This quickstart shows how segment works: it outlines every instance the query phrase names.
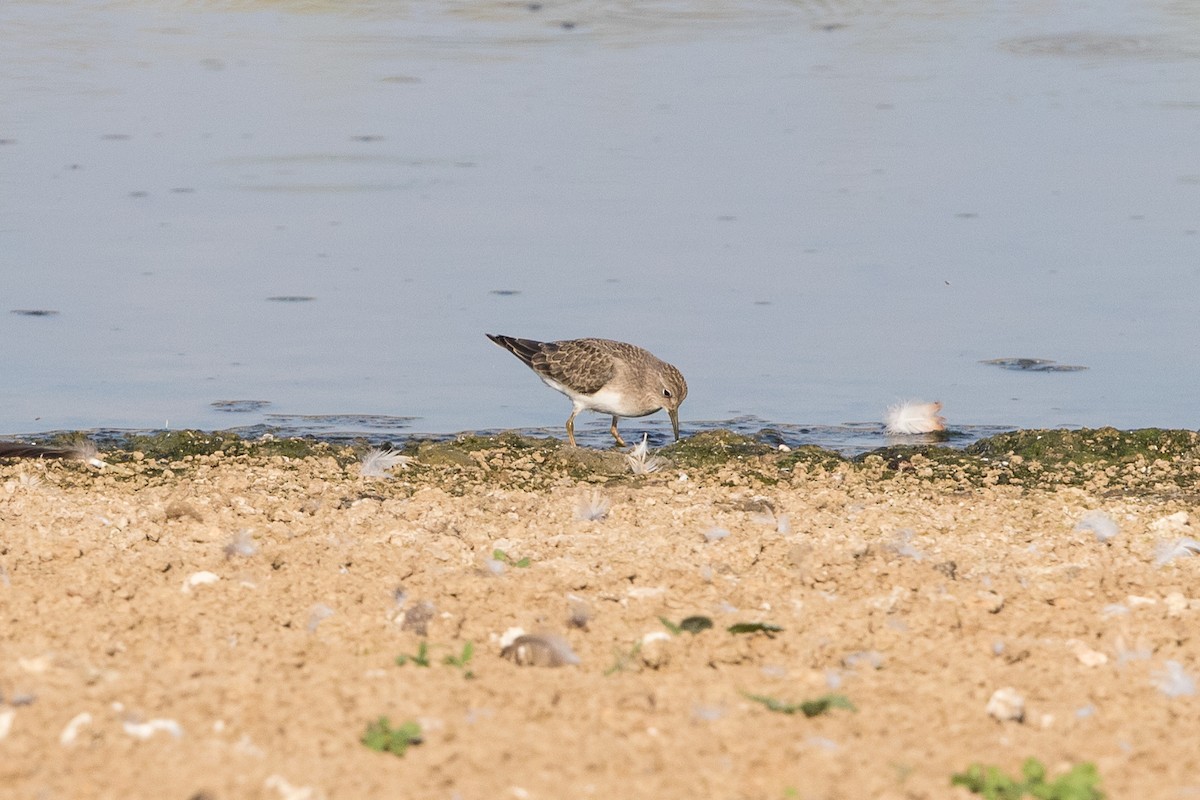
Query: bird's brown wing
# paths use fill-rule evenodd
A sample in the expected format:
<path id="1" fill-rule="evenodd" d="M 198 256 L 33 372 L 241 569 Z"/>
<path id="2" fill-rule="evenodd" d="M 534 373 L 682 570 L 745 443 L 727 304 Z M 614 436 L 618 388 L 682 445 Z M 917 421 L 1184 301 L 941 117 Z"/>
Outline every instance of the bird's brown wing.
<path id="1" fill-rule="evenodd" d="M 615 366 L 611 353 L 591 340 L 578 339 L 555 342 L 543 343 L 538 353 L 533 356 L 530 366 L 538 373 L 580 394 L 589 395 L 599 391 L 615 376 Z"/>

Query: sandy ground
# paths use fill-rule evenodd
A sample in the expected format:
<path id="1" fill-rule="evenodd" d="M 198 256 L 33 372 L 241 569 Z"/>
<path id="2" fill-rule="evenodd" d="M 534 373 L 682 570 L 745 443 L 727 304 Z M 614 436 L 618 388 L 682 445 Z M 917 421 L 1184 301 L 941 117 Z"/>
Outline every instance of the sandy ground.
<path id="1" fill-rule="evenodd" d="M 392 479 L 366 479 L 344 454 L 302 458 L 197 456 L 172 463 L 133 459 L 101 471 L 73 463 L 0 461 L 0 796 L 7 798 L 629 798 L 966 798 L 948 779 L 977 760 L 1014 770 L 1033 755 L 1056 773 L 1084 760 L 1096 763 L 1109 798 L 1200 798 L 1200 701 L 1187 682 L 1200 674 L 1200 556 L 1158 563 L 1162 544 L 1192 535 L 1195 493 L 977 485 L 864 466 L 667 469 L 646 476 L 580 475 L 501 448 L 466 463 L 396 469 Z M 522 665 L 501 656 L 501 637 L 515 628 L 563 637 L 580 663 L 556 668 Z M 379 717 L 420 724 L 424 741 L 401 757 L 370 750 L 359 741 L 367 725 Z M 856 707 L 809 718 L 772 711 L 746 694 L 796 701 L 841 693 Z M 1007 686 L 1024 699 L 1024 720 L 998 720 L 986 711 L 993 693 Z M 1097 511 L 1120 529 L 1106 544 L 1077 523 Z M 662 621 L 710 616 L 711 630 L 672 635 Z M 767 622 L 781 631 L 735 634 L 726 628 L 740 622 Z M 426 642 L 429 666 L 395 661 Z M 443 662 L 470 642 L 475 650 L 465 668 Z M 433 607 L 422 637 L 423 603 Z"/>

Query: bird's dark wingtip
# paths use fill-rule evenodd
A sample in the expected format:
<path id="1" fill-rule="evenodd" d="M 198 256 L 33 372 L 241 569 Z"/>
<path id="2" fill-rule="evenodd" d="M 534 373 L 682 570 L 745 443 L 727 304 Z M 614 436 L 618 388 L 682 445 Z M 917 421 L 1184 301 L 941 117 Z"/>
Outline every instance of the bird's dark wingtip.
<path id="1" fill-rule="evenodd" d="M 541 342 L 503 335 L 485 334 L 489 339 L 510 352 L 527 365 L 532 366 L 532 360 L 542 346 Z"/>

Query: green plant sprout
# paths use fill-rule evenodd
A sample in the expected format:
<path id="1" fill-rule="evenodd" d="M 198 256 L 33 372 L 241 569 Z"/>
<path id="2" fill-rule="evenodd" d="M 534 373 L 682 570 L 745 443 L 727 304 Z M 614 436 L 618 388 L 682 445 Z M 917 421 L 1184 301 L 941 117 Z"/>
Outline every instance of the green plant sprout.
<path id="1" fill-rule="evenodd" d="M 395 660 L 397 665 L 403 666 L 410 661 L 417 666 L 424 667 L 429 667 L 431 663 L 428 656 L 428 647 L 427 642 L 423 641 L 419 644 L 418 651 L 415 655 L 400 655 Z"/>
<path id="2" fill-rule="evenodd" d="M 854 711 L 858 710 L 845 695 L 837 694 L 828 694 L 815 699 L 793 704 L 785 702 L 769 696 L 743 693 L 746 698 L 762 704 L 772 711 L 790 715 L 800 712 L 808 719 L 825 713 L 834 708 L 839 708 Z"/>
<path id="3" fill-rule="evenodd" d="M 519 560 L 515 561 L 504 551 L 500 549 L 494 549 L 492 556 L 493 560 L 497 561 L 516 568 L 528 568 L 531 563 L 530 557 L 524 557 Z"/>
<path id="4" fill-rule="evenodd" d="M 470 670 L 467 667 L 473 655 L 474 647 L 472 641 L 468 641 L 464 645 L 460 655 L 457 656 L 451 655 L 444 656 L 443 663 L 447 665 L 459 668 L 463 673 L 464 678 L 469 679 L 474 678 L 474 673 Z"/>
<path id="5" fill-rule="evenodd" d="M 757 632 L 765 633 L 769 638 L 773 638 L 774 633 L 783 631 L 783 627 L 768 623 L 755 622 L 757 623 L 737 623 L 727 628 L 728 632 L 734 634 L 759 633 Z"/>
<path id="6" fill-rule="evenodd" d="M 689 616 L 677 624 L 660 615 L 658 619 L 668 630 L 673 635 L 678 635 L 683 632 L 687 632 L 694 635 L 713 627 L 713 622 L 709 617 L 703 616 Z"/>
<path id="7" fill-rule="evenodd" d="M 1052 782 L 1046 782 L 1046 768 L 1038 759 L 1030 757 L 1022 765 L 1022 780 L 1015 779 L 1002 772 L 998 767 L 974 763 L 965 772 L 954 774 L 951 779 L 951 786 L 962 786 L 988 800 L 1018 800 L 1028 795 L 1039 800 L 1103 800 L 1106 795 L 1098 788 L 1099 778 L 1095 765 L 1089 762 L 1078 764 Z"/>
<path id="8" fill-rule="evenodd" d="M 632 645 L 629 651 L 624 652 L 617 650 L 614 651 L 615 656 L 613 665 L 602 674 L 606 677 L 615 673 L 624 671 L 637 659 L 642 647 L 642 642 L 638 641 Z"/>
<path id="9" fill-rule="evenodd" d="M 396 728 L 392 728 L 387 716 L 382 716 L 368 724 L 360 740 L 367 748 L 380 752 L 389 752 L 397 756 L 403 756 L 410 745 L 418 745 L 423 741 L 418 723 L 411 721 L 405 723 Z"/>

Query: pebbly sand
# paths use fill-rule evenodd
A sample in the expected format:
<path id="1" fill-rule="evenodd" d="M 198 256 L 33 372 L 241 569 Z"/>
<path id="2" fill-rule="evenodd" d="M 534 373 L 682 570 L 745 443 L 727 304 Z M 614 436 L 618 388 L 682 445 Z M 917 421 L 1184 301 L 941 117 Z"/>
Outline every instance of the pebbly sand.
<path id="1" fill-rule="evenodd" d="M 1051 461 L 1015 455 L 963 462 L 904 448 L 852 463 L 819 453 L 780 455 L 730 437 L 712 437 L 724 457 L 709 463 L 684 447 L 653 475 L 630 475 L 621 454 L 586 452 L 510 436 L 411 449 L 416 460 L 385 478 L 365 478 L 350 449 L 319 446 L 293 456 L 217 444 L 198 454 L 106 453 L 107 468 L 46 461 L 0 461 L 0 796 L 7 798 L 465 798 L 968 798 L 949 778 L 979 761 L 1014 772 L 1032 755 L 1056 773 L 1093 761 L 1108 798 L 1200 797 L 1200 699 L 1187 681 L 1200 675 L 1200 559 L 1184 547 L 1168 561 L 1170 544 L 1197 536 L 1197 435 L 1187 439 L 1171 453 Z M 556 668 L 520 665 L 501 656 L 501 637 L 514 628 L 562 637 L 580 663 Z M 400 756 L 368 749 L 360 740 L 368 724 L 380 717 L 419 724 L 423 741 Z M 832 693 L 854 705 L 811 717 L 773 711 L 748 694 L 796 704 Z M 1022 719 L 997 719 L 987 711 L 993 693 L 1006 687 L 1024 700 Z M 674 634 L 663 624 L 698 615 L 712 619 L 712 629 Z M 736 623 L 766 623 L 782 630 L 730 634 Z"/>

